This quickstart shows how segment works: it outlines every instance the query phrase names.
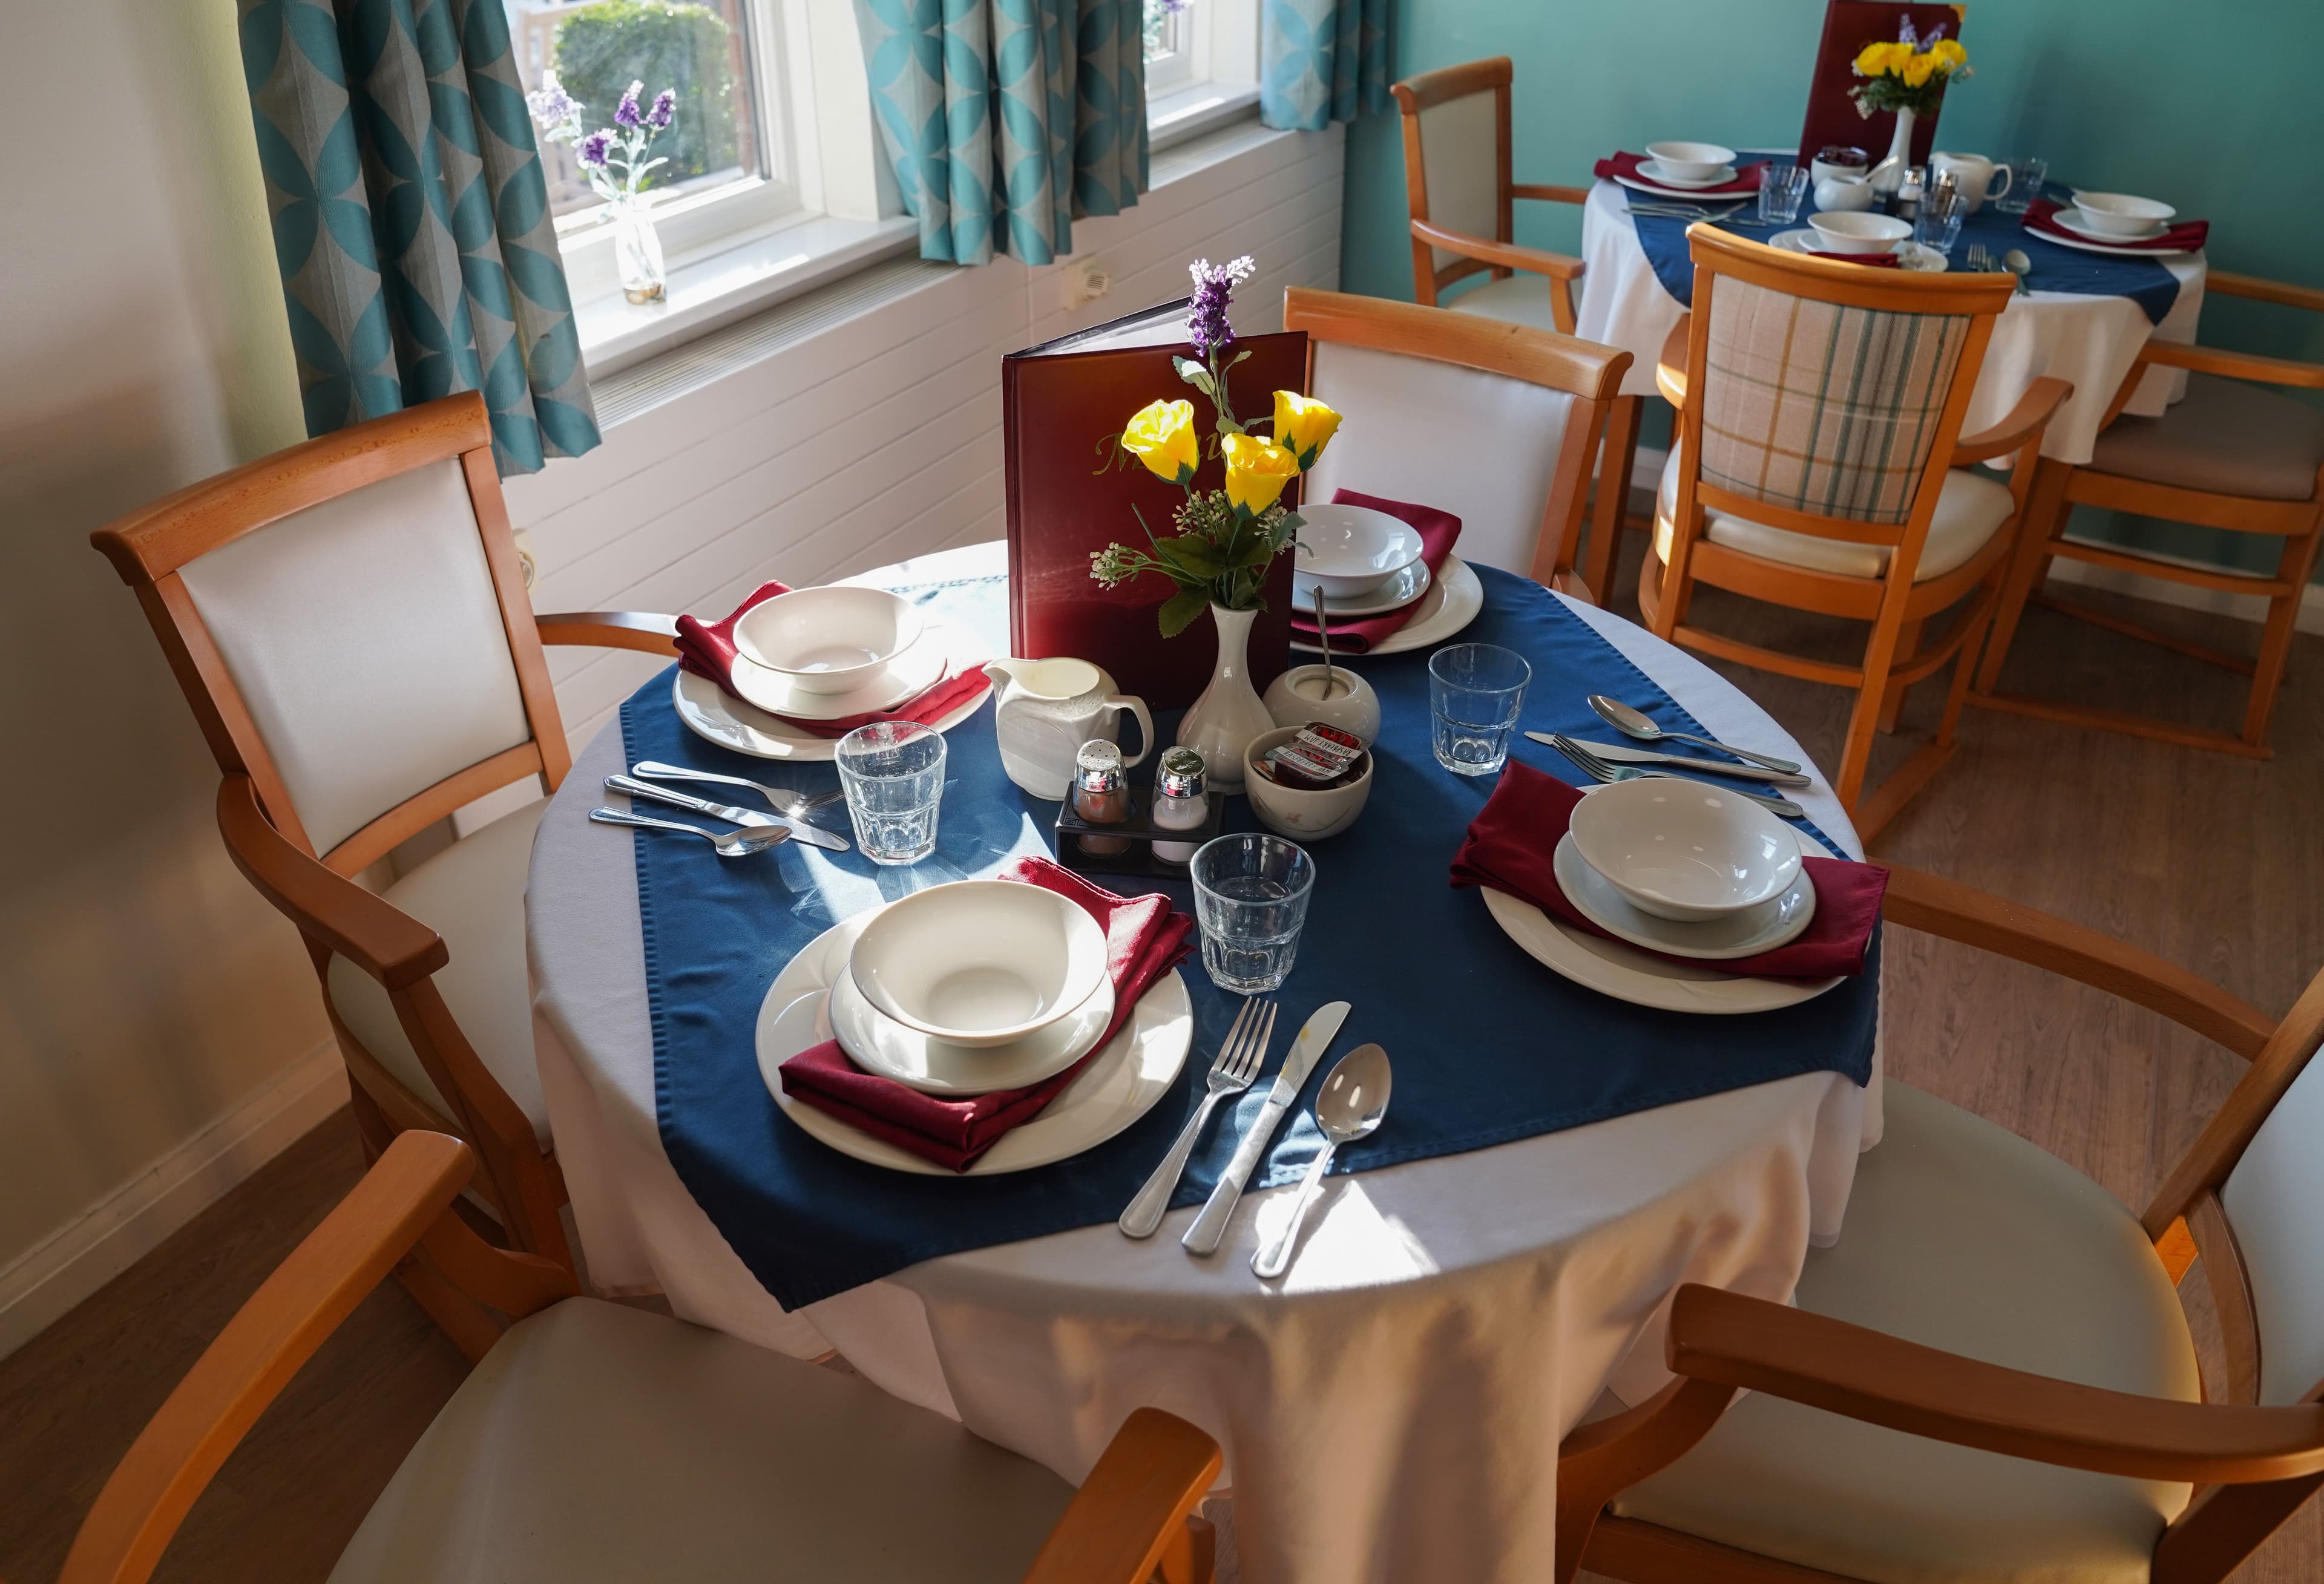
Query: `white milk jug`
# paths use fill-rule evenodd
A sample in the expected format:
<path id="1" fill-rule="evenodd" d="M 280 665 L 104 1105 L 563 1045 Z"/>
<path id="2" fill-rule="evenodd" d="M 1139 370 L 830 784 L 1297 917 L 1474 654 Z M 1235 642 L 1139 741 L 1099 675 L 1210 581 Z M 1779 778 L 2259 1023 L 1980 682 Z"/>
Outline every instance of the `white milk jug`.
<path id="1" fill-rule="evenodd" d="M 1138 754 L 1124 758 L 1125 767 L 1139 763 L 1156 745 L 1155 729 L 1146 703 L 1138 697 L 1120 695 L 1111 676 L 1093 663 L 1072 658 L 1025 659 L 1002 658 L 984 668 L 996 688 L 996 732 L 1003 769 L 1015 784 L 1036 797 L 1059 802 L 1067 795 L 1079 747 L 1092 739 L 1115 740 L 1117 716 L 1126 711 L 1136 719 L 1142 736 Z"/>

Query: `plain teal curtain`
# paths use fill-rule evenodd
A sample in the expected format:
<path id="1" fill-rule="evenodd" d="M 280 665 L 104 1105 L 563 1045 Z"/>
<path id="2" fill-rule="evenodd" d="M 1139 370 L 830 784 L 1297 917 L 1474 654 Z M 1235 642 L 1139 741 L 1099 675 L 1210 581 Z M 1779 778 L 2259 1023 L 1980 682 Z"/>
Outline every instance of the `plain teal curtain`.
<path id="1" fill-rule="evenodd" d="M 496 459 L 503 474 L 536 471 L 549 456 L 578 455 L 600 442 L 533 132 L 500 0 L 240 0 L 240 42 L 310 436 L 459 391 L 481 391 L 490 412 Z"/>
<path id="2" fill-rule="evenodd" d="M 1262 0 L 1260 83 L 1262 121 L 1270 127 L 1313 131 L 1388 108 L 1388 0 Z"/>
<path id="3" fill-rule="evenodd" d="M 966 264 L 988 262 L 998 251 L 1030 264 L 1047 263 L 1071 251 L 1071 221 L 1076 216 L 1116 214 L 1135 205 L 1148 183 L 1141 0 L 856 0 L 875 115 L 907 210 L 919 221 L 923 258 Z"/>

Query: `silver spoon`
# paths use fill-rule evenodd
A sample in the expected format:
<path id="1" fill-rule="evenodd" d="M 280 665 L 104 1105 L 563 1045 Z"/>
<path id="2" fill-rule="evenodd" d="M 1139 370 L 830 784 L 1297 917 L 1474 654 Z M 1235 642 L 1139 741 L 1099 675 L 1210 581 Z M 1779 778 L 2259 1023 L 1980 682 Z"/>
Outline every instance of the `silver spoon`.
<path id="1" fill-rule="evenodd" d="M 1669 740 L 1689 742 L 1720 751 L 1768 769 L 1798 774 L 1803 768 L 1796 762 L 1730 746 L 1711 738 L 1665 730 L 1639 711 L 1604 695 L 1591 695 L 1586 700 L 1596 714 L 1625 735 L 1642 741 Z"/>
<path id="2" fill-rule="evenodd" d="M 1320 649 L 1326 675 L 1325 687 L 1323 698 L 1327 701 L 1335 696 L 1340 686 L 1332 660 L 1325 614 L 1324 593 L 1319 585 L 1312 592 Z"/>
<path id="3" fill-rule="evenodd" d="M 2016 278 L 2016 294 L 2031 296 L 2028 281 L 2032 268 L 2030 257 L 2021 249 L 2012 248 L 2004 253 L 2001 261 L 2003 266 Z"/>
<path id="4" fill-rule="evenodd" d="M 1304 1177 L 1291 1216 L 1276 1239 L 1255 1255 L 1250 1267 L 1259 1277 L 1271 1279 L 1286 1270 L 1301 1227 L 1339 1146 L 1366 1137 L 1377 1129 L 1384 1119 L 1391 1091 L 1391 1067 L 1382 1046 L 1370 1043 L 1347 1054 L 1329 1072 L 1315 1102 L 1314 1116 L 1326 1142 Z"/>
<path id="5" fill-rule="evenodd" d="M 678 832 L 696 835 L 711 842 L 721 858 L 744 857 L 770 849 L 790 840 L 793 832 L 787 826 L 775 825 L 746 827 L 721 834 L 678 822 L 655 819 L 602 806 L 590 811 L 588 817 L 595 823 Z"/>

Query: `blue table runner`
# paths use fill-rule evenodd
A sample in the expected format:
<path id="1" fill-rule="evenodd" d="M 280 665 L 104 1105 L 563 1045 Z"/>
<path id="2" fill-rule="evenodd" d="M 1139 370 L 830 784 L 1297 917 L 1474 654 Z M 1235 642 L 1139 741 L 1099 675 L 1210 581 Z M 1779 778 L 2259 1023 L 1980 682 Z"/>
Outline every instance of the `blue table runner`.
<path id="1" fill-rule="evenodd" d="M 1114 1220 L 1202 1097 L 1204 1074 L 1241 1000 L 1211 986 L 1195 956 L 1181 967 L 1194 1002 L 1195 1044 L 1172 1091 L 1132 1128 L 1085 1156 L 1020 1174 L 955 1179 L 902 1174 L 856 1161 L 820 1144 L 783 1116 L 761 1080 L 753 1027 L 767 986 L 792 955 L 838 919 L 936 881 L 983 876 L 1025 852 L 1047 852 L 1055 806 L 1023 795 L 1000 770 L 990 703 L 952 732 L 938 852 L 914 870 L 880 870 L 861 857 L 788 845 L 761 861 L 721 861 L 706 844 L 640 831 L 635 837 L 660 1139 L 680 1178 L 747 1266 L 790 1310 L 935 1257 Z M 1448 864 L 1493 782 L 1443 772 L 1428 751 L 1425 653 L 1358 659 L 1381 696 L 1384 719 L 1370 806 L 1348 833 L 1314 845 L 1319 879 L 1267 1071 L 1277 1066 L 1297 1025 L 1321 1001 L 1348 998 L 1355 1008 L 1251 1183 L 1256 1189 L 1296 1179 L 1321 1143 L 1306 1110 L 1331 1060 L 1365 1041 L 1383 1044 L 1397 1064 L 1396 1109 L 1379 1134 L 1342 1149 L 1333 1169 L 1350 1173 L 1479 1148 L 1811 1071 L 1838 1071 L 1861 1084 L 1870 1074 L 1878 995 L 1878 942 L 1864 975 L 1801 1006 L 1757 1015 L 1711 1018 L 1637 1008 L 1572 984 L 1527 955 L 1494 925 L 1479 893 L 1449 887 Z M 1673 730 L 1702 727 L 1581 619 L 1531 581 L 1480 566 L 1487 604 L 1462 639 L 1501 643 L 1527 654 L 1536 668 L 1523 726 L 1596 735 L 1606 730 L 1582 701 L 1591 691 L 1621 695 Z M 771 766 L 704 742 L 676 718 L 667 670 L 633 694 L 620 711 L 629 760 L 658 759 L 766 778 Z M 1185 1206 L 1205 1197 L 1269 1088 L 1265 1078 L 1213 1121 L 1173 1202 Z M 906 592 L 936 612 L 991 631 L 1006 585 L 992 577 Z M 836 784 L 824 764 L 781 767 L 778 780 L 810 793 Z M 1097 876 L 1120 890 L 1163 890 L 1191 913 L 1189 886 Z M 1519 738 L 1520 758 L 1574 780 L 1562 757 Z M 1229 830 L 1258 828 L 1240 797 L 1230 804 Z"/>
<path id="2" fill-rule="evenodd" d="M 2013 246 L 2025 251 L 2033 269 L 2028 281 L 2038 290 L 2091 295 L 2128 297 L 2138 303 L 2152 323 L 2160 323 L 2176 303 L 2179 280 L 2157 260 L 2089 253 L 2059 244 L 2023 227 L 2023 215 L 2002 214 L 1989 199 L 1976 215 L 1969 216 L 1948 259 L 1949 272 L 1966 272 L 1969 245 L 1982 241 L 1997 257 Z M 1660 283 L 1681 305 L 1692 308 L 1693 268 L 1684 234 L 1692 221 L 1633 213 L 1631 216 L 1642 247 Z M 1711 222 L 1721 228 L 1765 243 L 1778 233 L 1805 226 L 1814 209 L 1812 192 L 1796 222 L 1762 225 L 1757 218 L 1756 194 L 1729 217 Z M 1667 201 L 1625 188 L 1630 205 Z M 1738 168 L 1765 161 L 1769 155 L 1738 156 Z M 2070 202 L 2070 193 L 2052 186 L 2049 196 Z"/>

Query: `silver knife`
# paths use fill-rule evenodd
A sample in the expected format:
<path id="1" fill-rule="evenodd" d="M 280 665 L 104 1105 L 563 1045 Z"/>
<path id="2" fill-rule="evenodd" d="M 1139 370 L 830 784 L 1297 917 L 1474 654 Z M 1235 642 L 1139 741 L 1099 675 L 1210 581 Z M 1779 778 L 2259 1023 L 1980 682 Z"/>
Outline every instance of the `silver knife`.
<path id="1" fill-rule="evenodd" d="M 1615 744 L 1574 738 L 1575 742 L 1600 758 L 1617 762 L 1652 765 L 1706 772 L 1785 787 L 1811 787 L 1814 783 L 1810 776 L 1768 769 L 1763 767 L 1728 761 L 1715 761 L 1660 752 L 1629 744 Z M 1554 746 L 1549 734 L 1528 731 L 1524 735 L 1546 746 Z"/>
<path id="2" fill-rule="evenodd" d="M 1303 1026 L 1283 1064 L 1259 1116 L 1243 1136 L 1209 1199 L 1183 1238 L 1182 1244 L 1195 1254 L 1208 1255 L 1218 1248 L 1249 1177 L 1314 1066 L 1342 1027 L 1352 1006 L 1348 1001 L 1333 1001 L 1316 1009 Z"/>
<path id="3" fill-rule="evenodd" d="M 844 837 L 807 823 L 742 807 L 717 804 L 676 790 L 624 775 L 605 777 L 605 790 L 625 794 L 632 798 L 657 802 L 746 826 L 781 826 L 790 830 L 793 840 L 835 852 L 851 851 L 851 843 Z"/>

